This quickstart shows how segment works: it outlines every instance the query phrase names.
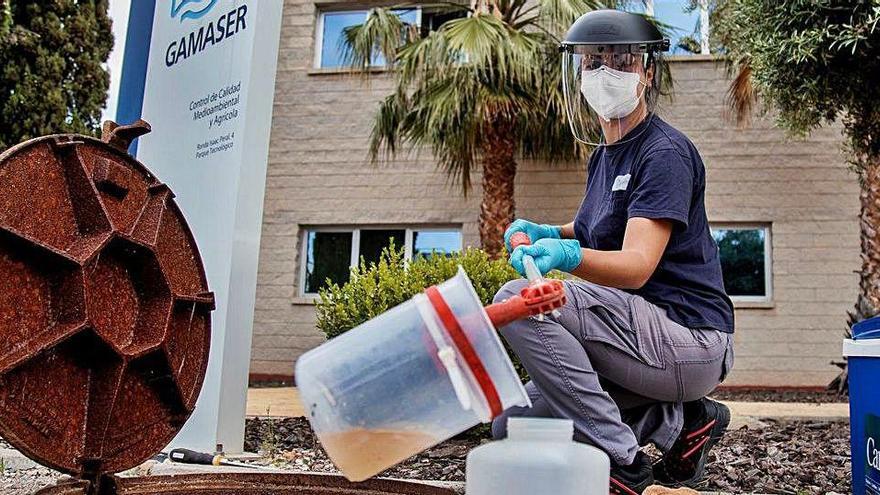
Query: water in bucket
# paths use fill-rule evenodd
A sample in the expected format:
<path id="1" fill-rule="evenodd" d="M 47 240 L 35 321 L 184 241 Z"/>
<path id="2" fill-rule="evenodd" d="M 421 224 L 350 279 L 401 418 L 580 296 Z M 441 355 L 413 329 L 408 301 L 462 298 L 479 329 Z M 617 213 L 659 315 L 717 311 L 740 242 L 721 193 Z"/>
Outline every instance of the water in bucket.
<path id="1" fill-rule="evenodd" d="M 456 276 L 303 355 L 296 364 L 296 381 L 312 427 L 333 462 L 348 479 L 355 481 L 364 480 L 422 451 L 483 422 L 487 422 L 509 407 L 529 405 L 529 399 L 495 329 L 464 271 L 460 269 Z"/>

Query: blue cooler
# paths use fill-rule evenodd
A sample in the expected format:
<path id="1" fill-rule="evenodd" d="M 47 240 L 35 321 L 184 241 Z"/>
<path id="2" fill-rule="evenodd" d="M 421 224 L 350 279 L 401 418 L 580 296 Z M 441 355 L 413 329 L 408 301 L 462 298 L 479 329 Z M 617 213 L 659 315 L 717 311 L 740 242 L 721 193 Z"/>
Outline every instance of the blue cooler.
<path id="1" fill-rule="evenodd" d="M 863 321 L 853 326 L 853 340 L 845 339 L 843 346 L 843 355 L 847 357 L 849 366 L 849 383 L 853 490 L 854 495 L 880 495 L 880 316 Z"/>

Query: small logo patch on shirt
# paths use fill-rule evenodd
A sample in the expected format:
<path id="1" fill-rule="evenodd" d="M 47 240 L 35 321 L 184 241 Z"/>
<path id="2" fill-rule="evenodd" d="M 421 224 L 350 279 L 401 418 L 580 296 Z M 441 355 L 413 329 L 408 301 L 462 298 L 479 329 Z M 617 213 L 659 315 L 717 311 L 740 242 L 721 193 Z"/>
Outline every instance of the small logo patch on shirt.
<path id="1" fill-rule="evenodd" d="M 625 175 L 621 175 L 616 177 L 612 186 L 611 192 L 621 190 L 626 190 L 632 174 L 627 174 Z"/>

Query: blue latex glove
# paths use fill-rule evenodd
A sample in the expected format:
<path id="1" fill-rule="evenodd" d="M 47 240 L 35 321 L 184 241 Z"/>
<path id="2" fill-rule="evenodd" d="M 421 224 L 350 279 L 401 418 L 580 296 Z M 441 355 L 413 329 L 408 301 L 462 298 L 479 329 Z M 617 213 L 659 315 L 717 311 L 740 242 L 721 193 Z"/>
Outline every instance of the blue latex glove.
<path id="1" fill-rule="evenodd" d="M 504 237 L 505 245 L 508 252 L 512 251 L 510 240 L 511 236 L 517 232 L 525 232 L 529 237 L 531 242 L 534 243 L 541 239 L 549 238 L 558 240 L 561 236 L 559 227 L 546 224 L 539 224 L 523 219 L 516 219 L 508 228 L 505 232 Z"/>
<path id="2" fill-rule="evenodd" d="M 554 269 L 570 272 L 576 268 L 582 261 L 582 250 L 578 240 L 570 239 L 555 239 L 546 238 L 538 240 L 531 245 L 517 247 L 510 256 L 509 262 L 521 275 L 525 276 L 525 270 L 523 262 L 523 255 L 532 255 L 538 269 L 542 275 Z"/>

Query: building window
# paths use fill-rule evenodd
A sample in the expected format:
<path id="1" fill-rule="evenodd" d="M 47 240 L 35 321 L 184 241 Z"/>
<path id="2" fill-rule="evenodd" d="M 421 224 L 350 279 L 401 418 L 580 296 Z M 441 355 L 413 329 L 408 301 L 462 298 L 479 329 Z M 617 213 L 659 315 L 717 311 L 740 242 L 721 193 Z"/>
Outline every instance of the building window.
<path id="1" fill-rule="evenodd" d="M 315 67 L 322 68 L 334 68 L 346 66 L 343 54 L 344 40 L 344 30 L 349 27 L 362 24 L 365 20 L 369 10 L 329 11 L 319 13 L 316 35 Z M 444 7 L 421 6 L 412 8 L 392 10 L 405 22 L 418 27 L 422 36 L 426 36 L 447 21 L 464 16 L 466 11 L 459 9 L 451 9 Z M 381 67 L 387 64 L 381 54 L 377 53 L 371 60 L 371 66 Z"/>
<path id="2" fill-rule="evenodd" d="M 667 31 L 670 38 L 670 54 L 709 53 L 709 13 L 708 0 L 637 0 L 632 2 L 627 10 L 651 16 L 666 26 Z"/>
<path id="3" fill-rule="evenodd" d="M 396 247 L 404 246 L 404 255 L 407 260 L 435 255 L 447 256 L 461 251 L 463 245 L 460 228 L 444 227 L 384 227 L 344 228 L 315 227 L 305 229 L 302 258 L 301 291 L 304 295 L 315 295 L 322 288 L 326 287 L 328 278 L 333 283 L 341 284 L 348 281 L 351 268 L 358 265 L 362 259 L 368 264 L 378 262 L 382 249 L 390 245 L 392 239 Z"/>
<path id="4" fill-rule="evenodd" d="M 431 230 L 427 229 L 412 231 L 411 253 L 411 257 L 429 257 L 434 255 L 443 256 L 448 256 L 452 254 L 457 253 L 461 250 L 461 232 L 456 230 L 440 229 Z"/>
<path id="5" fill-rule="evenodd" d="M 739 225 L 712 225 L 712 236 L 718 244 L 725 288 L 728 294 L 734 301 L 755 302 L 770 302 L 772 295 L 771 246 L 769 226 Z"/>
<path id="6" fill-rule="evenodd" d="M 327 279 L 339 283 L 343 283 L 348 280 L 352 254 L 353 238 L 351 231 L 308 231 L 305 237 L 306 253 L 305 257 L 303 286 L 306 293 L 316 293 L 318 289 L 324 286 Z"/>
<path id="7" fill-rule="evenodd" d="M 459 9 L 451 9 L 447 7 L 436 7 L 425 6 L 420 8 L 419 22 L 418 22 L 421 37 L 427 37 L 431 32 L 439 29 L 442 24 L 455 19 L 465 17 L 466 11 Z"/>

